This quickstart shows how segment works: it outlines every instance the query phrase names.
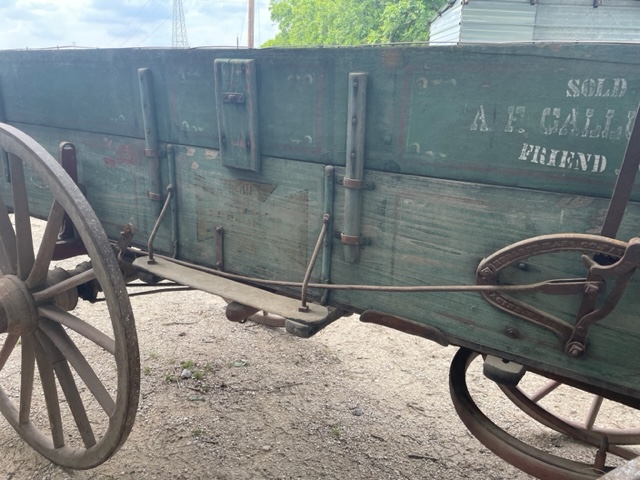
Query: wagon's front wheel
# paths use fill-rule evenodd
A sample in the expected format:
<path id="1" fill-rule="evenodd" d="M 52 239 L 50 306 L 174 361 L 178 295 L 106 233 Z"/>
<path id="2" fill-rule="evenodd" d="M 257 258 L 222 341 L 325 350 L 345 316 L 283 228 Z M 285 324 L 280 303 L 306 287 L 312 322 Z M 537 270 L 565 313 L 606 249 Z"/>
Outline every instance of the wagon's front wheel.
<path id="1" fill-rule="evenodd" d="M 8 154 L 8 177 L 0 181 L 0 245 L 0 411 L 28 444 L 54 463 L 74 469 L 92 468 L 108 459 L 125 441 L 134 423 L 139 391 L 139 355 L 134 321 L 124 282 L 112 249 L 96 215 L 78 188 L 52 156 L 28 135 L 9 125 L 0 124 L 0 145 Z M 82 266 L 56 265 L 51 259 L 65 218 L 70 219 L 91 260 Z M 91 305 L 78 301 L 78 287 L 89 283 L 102 291 L 106 302 Z M 39 248 L 35 245 L 30 216 L 35 211 L 46 220 Z"/>

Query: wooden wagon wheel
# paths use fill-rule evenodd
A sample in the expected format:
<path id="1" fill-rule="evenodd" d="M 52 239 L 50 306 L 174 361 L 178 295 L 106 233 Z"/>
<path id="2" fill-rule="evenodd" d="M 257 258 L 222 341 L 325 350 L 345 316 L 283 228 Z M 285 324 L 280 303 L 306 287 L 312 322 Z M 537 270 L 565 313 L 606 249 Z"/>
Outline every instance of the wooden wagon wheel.
<path id="1" fill-rule="evenodd" d="M 519 440 L 496 425 L 481 411 L 472 398 L 467 387 L 466 378 L 467 368 L 479 354 L 462 347 L 455 356 L 450 369 L 450 391 L 455 408 L 462 421 L 475 437 L 494 453 L 521 470 L 538 478 L 560 480 L 582 480 L 599 478 L 607 468 L 604 464 L 606 457 L 603 453 L 609 452 L 626 459 L 633 458 L 636 453 L 613 443 L 602 444 L 603 435 L 567 424 L 559 430 L 599 449 L 592 464 L 573 461 L 542 451 Z M 539 415 L 532 415 L 534 419 Z"/>
<path id="2" fill-rule="evenodd" d="M 0 411 L 29 445 L 54 463 L 74 469 L 92 468 L 108 459 L 125 441 L 134 423 L 139 391 L 139 355 L 134 321 L 124 282 L 112 249 L 96 215 L 78 188 L 52 156 L 28 135 L 11 126 L 0 124 L 0 145 L 9 155 L 14 224 L 4 201 L 0 198 L 0 372 Z M 52 265 L 54 249 L 65 214 L 71 220 L 92 261 L 83 273 L 75 270 L 71 274 Z M 99 328 L 71 313 L 77 306 L 77 285 L 97 281 L 105 298 L 110 320 Z M 36 196 L 52 203 L 39 249 L 34 252 L 29 205 L 30 198 Z M 84 355 L 88 350 L 102 358 L 91 366 Z M 42 197 L 43 184 L 48 190 L 49 197 Z M 18 384 L 9 384 L 12 373 Z"/>
<path id="3" fill-rule="evenodd" d="M 572 436 L 574 432 L 581 431 L 591 434 L 596 438 L 607 442 L 610 446 L 619 445 L 640 445 L 640 428 L 607 428 L 597 424 L 597 418 L 603 404 L 608 401 L 601 396 L 593 395 L 591 406 L 583 423 L 580 423 L 557 414 L 539 404 L 540 401 L 556 389 L 565 385 L 559 381 L 549 380 L 540 388 L 530 394 L 526 393 L 524 389 L 519 386 L 497 385 L 515 405 L 528 415 L 544 425 L 559 432 Z M 635 458 L 638 454 L 630 449 L 627 455 L 622 454 L 623 449 L 618 449 L 616 454 L 628 459 Z"/>

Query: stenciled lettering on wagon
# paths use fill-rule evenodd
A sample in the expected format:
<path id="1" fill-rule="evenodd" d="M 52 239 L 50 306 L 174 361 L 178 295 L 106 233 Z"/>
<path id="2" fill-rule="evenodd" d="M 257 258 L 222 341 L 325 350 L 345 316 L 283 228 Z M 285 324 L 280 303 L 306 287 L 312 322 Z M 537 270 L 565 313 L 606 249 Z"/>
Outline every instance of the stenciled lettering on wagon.
<path id="1" fill-rule="evenodd" d="M 578 170 L 584 172 L 603 173 L 607 166 L 607 159 L 605 155 L 562 150 L 524 143 L 520 155 L 517 159 L 532 163 L 557 168 Z"/>
<path id="2" fill-rule="evenodd" d="M 538 133 L 548 136 L 594 138 L 614 140 L 630 139 L 636 114 L 636 110 L 627 110 L 622 114 L 611 108 L 604 109 L 584 108 L 573 107 L 565 108 L 546 106 L 540 110 L 536 109 L 532 114 L 532 109 L 522 105 L 508 105 L 504 114 L 505 118 L 503 132 L 508 133 L 523 134 L 527 132 L 525 125 L 530 124 L 526 121 L 531 115 L 535 115 Z M 487 132 L 495 131 L 487 116 L 485 106 L 481 104 L 477 109 L 469 128 L 470 131 Z M 492 118 L 500 118 L 496 111 Z"/>
<path id="3" fill-rule="evenodd" d="M 625 119 L 619 121 L 615 109 L 607 109 L 603 117 L 601 111 L 598 115 L 593 108 L 587 108 L 583 111 L 577 108 L 563 111 L 560 107 L 545 107 L 542 112 L 540 124 L 540 133 L 548 136 L 552 135 L 591 138 L 600 138 L 614 140 L 620 140 L 624 136 L 627 140 L 630 139 L 636 114 L 636 110 L 627 110 Z"/>
<path id="4" fill-rule="evenodd" d="M 624 247 L 612 245 L 607 242 L 602 242 L 595 240 L 588 240 L 577 238 L 555 238 L 544 240 L 535 240 L 520 246 L 510 248 L 503 253 L 499 254 L 492 258 L 489 265 L 484 265 L 483 268 L 492 267 L 493 277 L 502 269 L 508 266 L 536 255 L 561 251 L 569 251 L 573 250 L 594 252 L 606 254 L 615 257 L 621 257 L 624 253 L 625 249 Z"/>
<path id="5" fill-rule="evenodd" d="M 522 105 L 509 105 L 505 107 L 495 107 L 488 109 L 483 103 L 476 108 L 474 117 L 469 127 L 470 131 L 491 132 L 497 129 L 509 133 L 525 134 L 529 126 L 537 124 L 532 120 L 539 119 L 539 133 L 546 135 L 569 136 L 589 138 L 603 138 L 613 140 L 629 139 L 637 110 L 617 110 L 611 105 L 605 105 L 595 109 L 593 105 L 577 105 L 566 107 L 548 105 L 541 108 Z M 564 98 L 591 99 L 616 99 L 624 97 L 629 90 L 629 84 L 626 78 L 595 78 L 577 79 L 567 79 L 566 87 L 562 94 Z M 491 123 L 496 122 L 503 123 L 503 127 Z"/>
<path id="6" fill-rule="evenodd" d="M 623 78 L 590 78 L 586 79 L 569 79 L 567 84 L 566 97 L 621 97 L 625 95 L 627 91 L 627 80 Z"/>

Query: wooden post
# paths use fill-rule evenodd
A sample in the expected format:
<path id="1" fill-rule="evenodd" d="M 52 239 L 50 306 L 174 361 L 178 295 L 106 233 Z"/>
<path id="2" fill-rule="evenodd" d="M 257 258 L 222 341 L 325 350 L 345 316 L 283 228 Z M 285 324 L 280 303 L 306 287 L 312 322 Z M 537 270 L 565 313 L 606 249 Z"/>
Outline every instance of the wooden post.
<path id="1" fill-rule="evenodd" d="M 248 48 L 254 48 L 254 20 L 255 0 L 248 0 Z"/>

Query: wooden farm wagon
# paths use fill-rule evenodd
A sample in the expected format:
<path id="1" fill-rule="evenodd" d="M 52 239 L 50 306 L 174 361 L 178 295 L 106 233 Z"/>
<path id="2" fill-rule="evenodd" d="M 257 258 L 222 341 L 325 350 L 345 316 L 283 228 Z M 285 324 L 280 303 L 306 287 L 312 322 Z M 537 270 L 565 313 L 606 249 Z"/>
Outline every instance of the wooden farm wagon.
<path id="1" fill-rule="evenodd" d="M 163 49 L 0 51 L 0 341 L 0 410 L 28 444 L 55 463 L 74 468 L 91 468 L 108 459 L 123 444 L 133 425 L 139 393 L 139 359 L 135 326 L 125 284 L 137 280 L 152 284 L 167 279 L 224 297 L 230 320 L 241 320 L 261 310 L 281 316 L 288 332 L 306 338 L 347 314 L 461 349 L 451 368 L 451 391 L 457 411 L 474 434 L 498 455 L 539 478 L 595 478 L 607 467 L 607 452 L 630 459 L 636 454 L 624 444 L 640 442 L 640 431 L 632 428 L 604 432 L 593 426 L 602 397 L 636 408 L 640 407 L 640 345 L 638 279 L 634 273 L 640 261 L 640 192 L 633 188 L 640 161 L 640 44 L 531 44 L 411 47 L 407 46 L 265 50 Z M 541 453 L 504 434 L 478 410 L 466 388 L 465 369 L 476 353 L 485 357 L 485 375 L 501 384 L 509 398 L 534 417 L 597 448 L 594 463 L 588 466 Z M 516 386 L 525 371 L 595 394 L 596 404 L 585 425 L 551 415 Z M 107 328 L 85 320 L 82 312 L 106 303 Z M 41 244 L 34 247 L 31 217 L 47 220 Z M 97 364 L 87 362 L 88 351 L 103 355 Z"/>

